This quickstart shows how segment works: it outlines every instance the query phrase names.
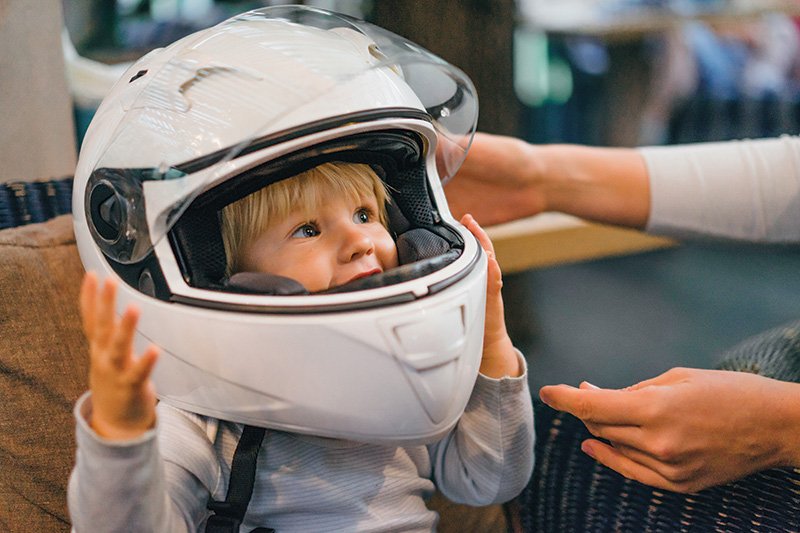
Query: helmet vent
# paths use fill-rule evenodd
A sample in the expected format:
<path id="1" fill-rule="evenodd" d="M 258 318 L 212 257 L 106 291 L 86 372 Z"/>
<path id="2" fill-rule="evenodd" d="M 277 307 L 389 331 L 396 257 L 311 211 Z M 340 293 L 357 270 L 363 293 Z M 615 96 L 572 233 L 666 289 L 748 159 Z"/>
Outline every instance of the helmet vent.
<path id="1" fill-rule="evenodd" d="M 89 197 L 89 218 L 94 228 L 102 239 L 111 243 L 118 242 L 122 233 L 123 220 L 126 216 L 125 209 L 125 203 L 113 186 L 105 181 L 101 181 L 92 188 Z"/>
<path id="2" fill-rule="evenodd" d="M 148 69 L 142 69 L 144 70 L 139 70 L 134 76 L 130 78 L 129 83 L 131 83 L 137 80 L 142 77 L 148 73 Z"/>
<path id="3" fill-rule="evenodd" d="M 380 50 L 377 44 L 373 43 L 368 46 L 368 51 L 372 57 L 382 62 L 387 60 L 387 56 Z"/>

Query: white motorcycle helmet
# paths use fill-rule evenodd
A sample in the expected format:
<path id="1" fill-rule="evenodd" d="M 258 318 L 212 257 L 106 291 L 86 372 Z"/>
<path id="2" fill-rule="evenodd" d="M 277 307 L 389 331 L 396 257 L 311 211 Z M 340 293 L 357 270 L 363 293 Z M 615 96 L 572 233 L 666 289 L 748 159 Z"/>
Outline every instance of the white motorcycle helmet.
<path id="1" fill-rule="evenodd" d="M 241 423 L 306 434 L 385 444 L 434 442 L 454 426 L 464 410 L 478 372 L 482 349 L 487 261 L 476 239 L 450 215 L 440 182 L 452 176 L 465 157 L 477 121 L 477 101 L 472 83 L 462 72 L 414 44 L 376 26 L 328 11 L 300 6 L 281 6 L 248 12 L 149 53 L 130 68 L 100 106 L 85 137 L 75 177 L 73 206 L 78 247 L 85 267 L 104 277 L 119 277 L 118 312 L 133 302 L 142 310 L 135 341 L 137 351 L 154 342 L 162 350 L 153 377 L 160 400 L 193 412 Z M 220 231 L 221 208 L 272 183 L 328 161 L 369 163 L 391 190 L 390 229 L 397 242 L 400 267 L 322 293 L 310 294 L 289 280 L 253 273 L 245 283 L 233 284 L 225 276 L 226 259 Z"/>

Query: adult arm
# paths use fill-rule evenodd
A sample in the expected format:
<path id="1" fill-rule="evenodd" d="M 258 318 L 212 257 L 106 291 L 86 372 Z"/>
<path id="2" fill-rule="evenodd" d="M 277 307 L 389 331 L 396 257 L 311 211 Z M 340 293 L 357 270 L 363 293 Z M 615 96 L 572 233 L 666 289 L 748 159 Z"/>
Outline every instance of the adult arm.
<path id="1" fill-rule="evenodd" d="M 583 451 L 626 477 L 657 487 L 680 492 L 691 492 L 732 481 L 761 470 L 784 466 L 800 466 L 800 384 L 785 382 L 743 372 L 677 368 L 623 390 L 598 389 L 586 383 L 579 389 L 565 385 L 543 387 L 539 393 L 543 401 L 556 409 L 566 411 L 581 419 L 594 436 L 610 441 L 610 444 L 591 438 L 582 444 Z"/>
<path id="2" fill-rule="evenodd" d="M 454 214 L 471 213 L 483 225 L 498 224 L 548 211 L 558 211 L 593 220 L 641 228 L 646 224 L 649 211 L 649 185 L 647 171 L 643 158 L 634 149 L 614 148 L 600 148 L 572 145 L 532 145 L 516 138 L 478 133 L 461 169 L 445 189 L 449 205 Z"/>
<path id="3" fill-rule="evenodd" d="M 800 138 L 786 136 L 781 138 L 645 148 L 639 150 L 645 160 L 650 178 L 652 203 L 649 221 L 646 229 L 650 232 L 684 238 L 707 236 L 761 242 L 800 242 Z"/>
<path id="4" fill-rule="evenodd" d="M 478 134 L 461 171 L 445 189 L 454 214 L 470 212 L 484 225 L 500 223 L 548 211 L 558 211 L 594 221 L 645 229 L 655 233 L 680 237 L 710 236 L 769 242 L 800 242 L 800 139 L 791 136 L 773 139 L 643 148 L 638 149 L 589 147 L 573 145 L 533 145 L 508 137 Z"/>

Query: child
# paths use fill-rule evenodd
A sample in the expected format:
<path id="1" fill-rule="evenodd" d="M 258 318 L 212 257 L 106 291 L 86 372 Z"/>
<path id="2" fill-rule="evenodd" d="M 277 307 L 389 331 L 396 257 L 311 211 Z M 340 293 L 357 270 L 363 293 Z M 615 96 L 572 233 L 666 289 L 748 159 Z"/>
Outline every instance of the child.
<path id="1" fill-rule="evenodd" d="M 432 531 L 438 517 L 424 505 L 436 487 L 453 501 L 483 506 L 513 498 L 527 483 L 533 464 L 533 419 L 524 361 L 506 334 L 501 295 L 501 273 L 488 236 L 468 214 L 461 221 L 476 236 L 489 258 L 485 332 L 480 373 L 465 411 L 457 426 L 433 444 L 397 447 L 323 438 L 267 429 L 257 463 L 255 484 L 242 531 L 267 526 L 282 531 Z M 116 283 L 108 279 L 100 288 L 96 275 L 88 273 L 79 296 L 83 323 L 90 347 L 90 394 L 84 395 L 76 406 L 78 454 L 69 489 L 69 503 L 75 531 L 203 531 L 210 513 L 205 506 L 210 499 L 223 500 L 228 487 L 233 455 L 244 426 L 188 412 L 157 401 L 150 377 L 159 349 L 152 345 L 138 358 L 133 355 L 132 341 L 138 317 L 137 309 L 129 306 L 119 321 L 114 316 Z M 267 187 L 223 209 L 223 236 L 231 274 L 244 269 L 295 278 L 310 292 L 328 289 L 364 276 L 376 275 L 397 265 L 397 252 L 386 225 L 384 184 L 367 165 L 328 163 Z"/>
<path id="2" fill-rule="evenodd" d="M 223 212 L 222 236 L 228 261 L 228 276 L 240 271 L 266 272 L 291 278 L 299 282 L 311 293 L 335 287 L 365 276 L 378 274 L 398 265 L 397 248 L 386 228 L 388 222 L 385 207 L 387 196 L 384 184 L 368 165 L 326 163 L 287 180 L 276 183 L 226 207 Z"/>

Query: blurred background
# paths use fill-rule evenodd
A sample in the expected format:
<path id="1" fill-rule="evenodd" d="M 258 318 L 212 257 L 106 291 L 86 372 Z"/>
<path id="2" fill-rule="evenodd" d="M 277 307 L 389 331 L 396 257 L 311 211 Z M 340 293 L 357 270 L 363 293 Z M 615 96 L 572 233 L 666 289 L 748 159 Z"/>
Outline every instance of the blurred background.
<path id="1" fill-rule="evenodd" d="M 606 146 L 636 146 L 764 137 L 800 133 L 800 0 L 343 0 L 292 2 L 225 0 L 62 0 L 61 5 L 10 0 L 0 3 L 0 47 L 16 51 L 0 58 L 0 111 L 8 120 L 0 129 L 0 142 L 9 158 L 39 163 L 61 149 L 61 166 L 22 168 L 7 166 L 3 180 L 50 177 L 71 172 L 74 155 L 97 104 L 127 63 L 159 46 L 245 10 L 273 4 L 306 3 L 368 19 L 418 43 L 463 69 L 475 81 L 481 105 L 479 130 L 518 136 L 534 143 L 564 142 Z M 542 243 L 531 236 L 537 230 L 523 229 L 507 258 L 526 253 L 532 261 L 505 261 L 505 294 L 511 336 L 529 359 L 531 385 L 588 380 L 600 386 L 625 386 L 675 366 L 712 366 L 719 353 L 749 335 L 800 317 L 800 255 L 795 247 L 757 246 L 715 242 L 626 247 L 571 256 L 569 260 L 535 261 L 553 248 L 570 245 L 567 235 Z M 18 126 L 34 130 L 37 138 L 25 138 Z M 55 123 L 69 125 L 71 138 L 60 132 Z M 25 108 L 25 98 L 36 101 Z"/>

